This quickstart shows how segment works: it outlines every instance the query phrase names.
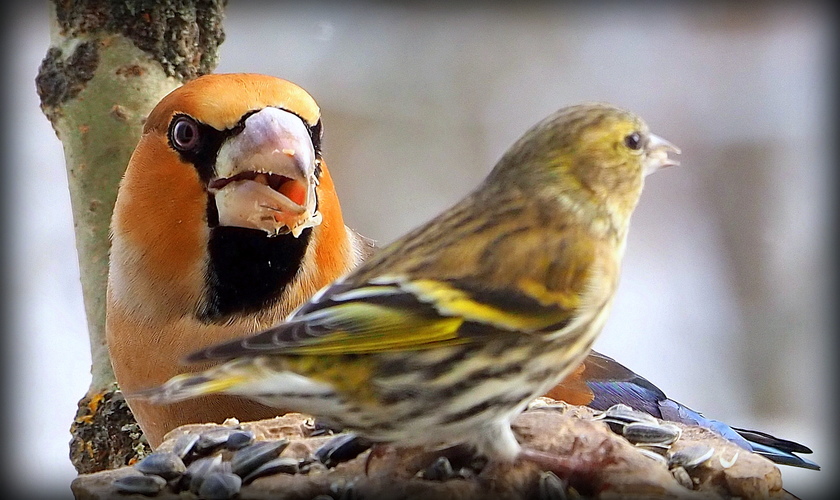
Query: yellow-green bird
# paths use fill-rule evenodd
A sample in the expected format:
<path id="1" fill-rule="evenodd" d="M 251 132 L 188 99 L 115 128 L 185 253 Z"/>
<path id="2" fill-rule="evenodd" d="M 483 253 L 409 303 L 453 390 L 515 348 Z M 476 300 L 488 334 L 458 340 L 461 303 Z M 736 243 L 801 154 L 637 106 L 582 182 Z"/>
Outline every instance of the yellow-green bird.
<path id="1" fill-rule="evenodd" d="M 180 375 L 143 394 L 153 402 L 167 403 L 216 392 L 245 396 L 265 404 L 315 415 L 334 425 L 375 441 L 401 446 L 421 446 L 432 449 L 465 444 L 491 460 L 513 461 L 522 451 L 509 425 L 531 400 L 552 388 L 583 360 L 605 322 L 615 293 L 630 220 L 641 193 L 645 175 L 665 166 L 678 164 L 667 153 L 680 153 L 674 145 L 653 134 L 638 116 L 607 104 L 589 103 L 561 109 L 533 127 L 505 153 L 483 183 L 462 201 L 379 252 L 355 270 L 317 293 L 279 325 L 250 337 L 213 346 L 189 356 L 188 361 L 227 360 L 223 364 L 198 374 Z"/>

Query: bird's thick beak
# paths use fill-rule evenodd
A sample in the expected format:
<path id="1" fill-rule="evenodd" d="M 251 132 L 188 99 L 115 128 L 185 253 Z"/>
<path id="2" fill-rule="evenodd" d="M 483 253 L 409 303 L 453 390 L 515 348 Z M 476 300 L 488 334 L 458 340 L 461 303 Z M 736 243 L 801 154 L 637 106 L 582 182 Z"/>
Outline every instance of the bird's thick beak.
<path id="1" fill-rule="evenodd" d="M 645 176 L 662 168 L 679 165 L 679 161 L 668 156 L 669 153 L 680 154 L 681 150 L 676 146 L 665 139 L 654 134 L 649 134 L 646 147 L 648 154 L 648 158 L 645 167 Z"/>
<path id="2" fill-rule="evenodd" d="M 244 123 L 244 129 L 221 146 L 216 161 L 216 177 L 208 184 L 208 190 L 215 199 L 220 225 L 242 227 L 266 231 L 271 236 L 291 232 L 296 238 L 306 228 L 318 225 L 321 221 L 321 214 L 316 210 L 317 161 L 309 130 L 298 116 L 277 108 L 267 107 L 249 116 Z"/>

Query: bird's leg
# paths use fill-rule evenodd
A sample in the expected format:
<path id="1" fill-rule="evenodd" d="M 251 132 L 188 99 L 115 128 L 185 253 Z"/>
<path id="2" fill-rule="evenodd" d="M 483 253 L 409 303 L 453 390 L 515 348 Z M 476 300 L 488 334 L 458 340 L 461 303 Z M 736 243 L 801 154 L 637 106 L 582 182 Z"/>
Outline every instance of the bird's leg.
<path id="1" fill-rule="evenodd" d="M 370 463 L 375 454 L 378 457 L 384 455 L 388 445 L 384 443 L 373 443 L 370 448 L 370 451 L 367 457 L 366 457 L 364 470 L 367 477 L 369 474 L 369 469 Z"/>

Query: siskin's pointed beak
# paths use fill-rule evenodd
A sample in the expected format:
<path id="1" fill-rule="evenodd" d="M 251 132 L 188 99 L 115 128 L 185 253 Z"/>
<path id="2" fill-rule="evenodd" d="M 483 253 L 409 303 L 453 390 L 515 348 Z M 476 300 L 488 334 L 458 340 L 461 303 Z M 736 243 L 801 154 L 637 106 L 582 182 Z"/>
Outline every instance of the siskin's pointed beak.
<path id="1" fill-rule="evenodd" d="M 661 137 L 654 134 L 649 134 L 647 143 L 645 147 L 648 154 L 648 158 L 645 167 L 645 176 L 662 168 L 680 165 L 679 161 L 668 156 L 669 153 L 680 154 L 681 150 L 675 145 Z"/>

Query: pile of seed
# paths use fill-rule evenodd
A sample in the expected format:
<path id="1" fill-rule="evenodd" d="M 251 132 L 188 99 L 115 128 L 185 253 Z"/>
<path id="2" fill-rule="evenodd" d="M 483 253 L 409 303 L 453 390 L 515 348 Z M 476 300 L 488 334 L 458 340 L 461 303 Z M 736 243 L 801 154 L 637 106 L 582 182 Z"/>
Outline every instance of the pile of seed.
<path id="1" fill-rule="evenodd" d="M 464 450 L 446 449 L 435 455 L 429 450 L 378 445 L 369 456 L 367 444 L 346 433 L 331 435 L 308 415 L 290 414 L 257 422 L 228 421 L 223 424 L 195 424 L 175 429 L 157 451 L 158 456 L 128 467 L 79 476 L 70 486 L 78 499 L 120 498 L 117 489 L 136 498 L 141 491 L 156 498 L 284 498 L 330 500 L 349 500 L 361 498 L 404 498 L 479 499 L 491 496 L 548 500 L 603 495 L 621 498 L 627 494 L 657 498 L 794 498 L 783 490 L 780 471 L 772 462 L 744 450 L 707 429 L 675 424 L 682 432 L 669 427 L 673 423 L 652 419 L 620 407 L 603 412 L 541 398 L 514 421 L 513 429 L 522 446 L 560 457 L 559 478 L 550 472 L 540 472 L 530 464 L 493 464 L 489 469 Z M 678 479 L 682 467 L 694 484 L 689 492 L 687 478 Z M 239 468 L 257 456 L 250 471 Z M 560 474 L 567 463 L 572 474 Z"/>
<path id="2" fill-rule="evenodd" d="M 215 428 L 199 433 L 188 433 L 180 436 L 170 451 L 155 451 L 133 466 L 138 473 L 117 478 L 113 484 L 120 493 L 136 493 L 153 496 L 167 489 L 174 493 L 189 491 L 204 500 L 224 500 L 233 498 L 239 494 L 241 487 L 260 477 L 276 474 L 306 474 L 315 469 L 325 470 L 352 459 L 371 447 L 369 442 L 352 434 L 340 434 L 327 441 L 309 457 L 304 459 L 280 456 L 289 444 L 287 439 L 256 441 L 254 433 L 236 426 Z M 665 465 L 680 484 L 691 490 L 693 482 L 688 472 L 710 459 L 714 454 L 714 449 L 705 445 L 694 445 L 674 451 L 671 446 L 682 436 L 680 428 L 622 404 L 618 404 L 596 415 L 592 418 L 605 422 L 612 431 L 624 437 L 644 455 Z M 427 468 L 417 473 L 416 477 L 436 481 L 474 478 L 485 464 L 478 461 L 454 468 L 446 457 L 440 457 Z M 555 491 L 565 490 L 567 486 L 552 474 L 543 473 L 539 481 L 541 496 L 552 497 Z M 553 405 L 536 401 L 529 409 L 548 409 Z M 327 434 L 331 432 L 316 427 L 312 435 Z"/>
<path id="3" fill-rule="evenodd" d="M 187 433 L 177 439 L 171 451 L 157 451 L 147 456 L 132 467 L 139 473 L 118 478 L 113 482 L 118 492 L 125 493 L 136 493 L 153 496 L 167 489 L 175 493 L 189 491 L 205 500 L 223 500 L 235 497 L 243 486 L 260 477 L 273 474 L 290 474 L 307 473 L 316 468 L 327 469 L 317 456 L 304 459 L 280 456 L 290 442 L 286 439 L 255 441 L 254 433 L 237 427 L 217 428 L 199 433 Z M 342 450 L 330 448 L 330 457 L 336 460 L 341 456 Z"/>
<path id="4" fill-rule="evenodd" d="M 595 415 L 594 419 L 605 421 L 612 431 L 622 436 L 637 447 L 642 454 L 665 465 L 680 484 L 689 489 L 693 488 L 694 484 L 688 471 L 700 466 L 712 457 L 716 451 L 711 447 L 701 444 L 689 446 L 676 451 L 671 450 L 672 446 L 680 437 L 682 431 L 678 426 L 665 422 L 660 422 L 649 414 L 637 411 L 623 404 L 616 404 L 600 414 Z M 726 465 L 721 458 L 722 465 Z"/>

